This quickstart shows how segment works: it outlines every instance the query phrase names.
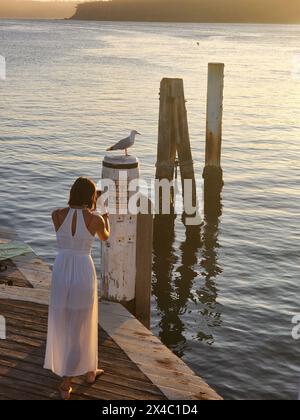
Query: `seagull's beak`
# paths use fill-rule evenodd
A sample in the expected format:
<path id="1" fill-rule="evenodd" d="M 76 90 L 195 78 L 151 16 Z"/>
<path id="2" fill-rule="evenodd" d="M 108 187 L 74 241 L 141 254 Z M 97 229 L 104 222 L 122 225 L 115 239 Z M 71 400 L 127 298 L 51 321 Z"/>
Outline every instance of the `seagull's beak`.
<path id="1" fill-rule="evenodd" d="M 137 135 L 143 135 L 141 133 L 137 132 Z"/>

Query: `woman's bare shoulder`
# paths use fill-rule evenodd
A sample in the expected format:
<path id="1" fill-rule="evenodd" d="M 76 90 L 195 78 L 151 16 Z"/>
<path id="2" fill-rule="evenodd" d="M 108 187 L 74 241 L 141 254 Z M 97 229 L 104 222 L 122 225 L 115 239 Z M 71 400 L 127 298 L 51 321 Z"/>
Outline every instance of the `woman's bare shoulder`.
<path id="1" fill-rule="evenodd" d="M 59 216 L 65 216 L 68 212 L 68 208 L 57 208 L 52 211 L 52 217 Z"/>
<path id="2" fill-rule="evenodd" d="M 99 213 L 93 213 L 95 212 L 91 213 L 90 212 L 90 217 L 91 217 L 90 221 L 90 225 L 94 227 L 94 230 L 97 230 L 103 226 L 104 226 L 104 221 L 102 217 Z"/>
<path id="3" fill-rule="evenodd" d="M 93 223 L 97 225 L 105 223 L 104 222 L 103 217 L 98 213 L 92 213 L 92 219 Z"/>
<path id="4" fill-rule="evenodd" d="M 89 222 L 90 223 L 96 222 L 101 220 L 102 218 L 99 214 L 88 209 L 85 209 L 83 213 L 85 220 Z"/>

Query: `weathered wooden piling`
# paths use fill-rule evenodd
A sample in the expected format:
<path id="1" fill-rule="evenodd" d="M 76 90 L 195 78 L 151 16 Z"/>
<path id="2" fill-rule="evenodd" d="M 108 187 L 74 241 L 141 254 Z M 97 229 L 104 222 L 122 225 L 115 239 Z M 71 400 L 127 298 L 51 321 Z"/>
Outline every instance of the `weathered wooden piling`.
<path id="1" fill-rule="evenodd" d="M 215 171 L 219 176 L 222 175 L 221 162 L 222 132 L 223 104 L 224 78 L 224 64 L 218 63 L 210 63 L 208 66 L 208 75 L 207 98 L 207 111 L 206 134 L 206 144 L 205 167 L 204 175 L 206 175 L 206 171 Z"/>
<path id="2" fill-rule="evenodd" d="M 191 180 L 192 184 L 192 203 L 195 208 L 197 203 L 195 176 L 191 150 L 187 114 L 183 80 L 177 79 L 164 78 L 161 82 L 160 91 L 159 129 L 158 138 L 157 160 L 156 169 L 156 179 L 160 180 L 164 179 L 173 180 L 175 173 L 176 155 L 178 155 L 182 184 L 183 196 L 185 192 L 185 180 Z M 161 195 L 155 198 L 160 201 L 156 208 L 161 209 Z M 172 190 L 170 196 L 172 203 Z"/>
<path id="3" fill-rule="evenodd" d="M 160 90 L 160 99 L 159 120 L 158 143 L 157 155 L 156 174 L 156 179 L 167 179 L 171 181 L 173 180 L 174 176 L 176 153 L 176 143 L 174 140 L 174 136 L 173 115 L 176 103 L 175 104 L 176 95 L 178 95 L 178 87 L 180 83 L 180 79 L 168 79 L 166 78 L 161 81 Z"/>
<path id="4" fill-rule="evenodd" d="M 205 214 L 212 211 L 214 203 L 220 203 L 220 195 L 223 185 L 223 173 L 221 165 L 222 131 L 223 107 L 224 75 L 224 64 L 220 63 L 209 63 L 208 68 L 207 104 L 206 140 L 206 145 L 205 166 L 203 174 L 204 182 L 204 208 Z"/>
<path id="5" fill-rule="evenodd" d="M 153 244 L 153 215 L 149 211 L 149 214 L 138 214 L 137 219 L 137 237 L 136 242 L 137 246 L 136 251 L 136 274 L 135 297 L 135 304 L 134 315 L 146 328 L 150 329 L 151 325 L 151 302 L 152 280 L 152 264 L 153 256 L 152 258 Z"/>
<path id="6" fill-rule="evenodd" d="M 151 298 L 152 263 L 153 221 L 152 213 L 144 214 L 133 214 L 128 207 L 129 201 L 136 192 L 128 190 L 131 181 L 137 181 L 139 177 L 139 161 L 133 156 L 106 156 L 103 162 L 102 180 L 112 180 L 116 188 L 108 193 L 111 199 L 114 194 L 116 198 L 112 200 L 114 211 L 110 214 L 111 230 L 111 235 L 108 241 L 102 245 L 101 282 L 101 295 L 103 299 L 121 303 L 148 328 L 150 328 Z"/>

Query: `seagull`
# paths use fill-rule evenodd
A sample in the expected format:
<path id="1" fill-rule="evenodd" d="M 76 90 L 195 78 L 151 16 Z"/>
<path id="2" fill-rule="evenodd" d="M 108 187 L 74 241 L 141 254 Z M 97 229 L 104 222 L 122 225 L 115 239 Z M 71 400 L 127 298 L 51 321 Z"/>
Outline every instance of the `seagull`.
<path id="1" fill-rule="evenodd" d="M 133 130 L 128 137 L 125 138 L 120 141 L 113 146 L 107 149 L 107 151 L 124 150 L 125 150 L 125 155 L 128 156 L 128 149 L 134 145 L 136 135 L 141 135 L 138 131 L 134 130 Z"/>

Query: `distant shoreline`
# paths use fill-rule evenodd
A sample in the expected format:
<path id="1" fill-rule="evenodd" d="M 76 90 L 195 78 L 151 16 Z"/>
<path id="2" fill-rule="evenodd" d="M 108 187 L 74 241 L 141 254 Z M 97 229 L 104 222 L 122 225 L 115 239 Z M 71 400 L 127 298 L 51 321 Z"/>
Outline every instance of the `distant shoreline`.
<path id="1" fill-rule="evenodd" d="M 196 24 L 219 25 L 270 25 L 274 26 L 278 25 L 285 26 L 300 26 L 300 23 L 280 22 L 255 22 L 251 21 L 239 22 L 231 22 L 225 21 L 221 22 L 209 21 L 194 22 L 180 21 L 146 21 L 138 20 L 140 21 L 130 20 L 102 20 L 86 19 L 64 18 L 55 18 L 33 17 L 0 17 L 0 22 L 3 21 L 46 21 L 77 22 L 91 22 L 114 23 L 134 23 L 173 24 Z"/>
<path id="2" fill-rule="evenodd" d="M 123 0 L 97 1 L 79 3 L 74 14 L 69 20 L 81 20 L 121 22 L 182 23 L 211 23 L 230 24 L 234 23 L 243 24 L 300 24 L 300 5 L 299 0 L 290 0 L 289 9 L 286 5 L 286 0 L 276 0 L 276 4 L 273 4 L 273 0 L 243 0 L 243 2 L 236 0 L 202 0 L 201 3 L 197 0 Z"/>
<path id="3" fill-rule="evenodd" d="M 109 1 L 89 0 L 83 3 L 82 0 L 61 1 L 55 0 L 36 1 L 30 0 L 1 0 L 0 11 L 0 20 L 6 19 L 27 20 L 69 20 L 103 22 L 127 22 L 179 24 L 229 24 L 294 25 L 300 24 L 300 0 L 289 0 L 287 5 L 287 0 L 182 0 L 113 0 Z"/>
<path id="4" fill-rule="evenodd" d="M 78 18 L 70 17 L 72 18 L 54 19 L 47 19 L 50 20 L 77 21 L 88 22 L 88 21 L 92 22 L 96 22 L 109 23 L 109 22 L 113 23 L 117 22 L 122 23 L 142 23 L 165 24 L 198 24 L 219 25 L 217 24 L 223 25 L 227 24 L 228 25 L 284 25 L 295 26 L 300 25 L 300 22 L 296 23 L 288 22 L 267 22 L 259 21 L 261 22 L 249 21 L 202 21 L 162 21 L 152 20 L 154 21 L 146 20 L 110 20 L 88 19 Z"/>

